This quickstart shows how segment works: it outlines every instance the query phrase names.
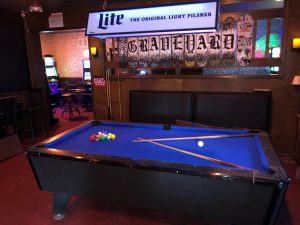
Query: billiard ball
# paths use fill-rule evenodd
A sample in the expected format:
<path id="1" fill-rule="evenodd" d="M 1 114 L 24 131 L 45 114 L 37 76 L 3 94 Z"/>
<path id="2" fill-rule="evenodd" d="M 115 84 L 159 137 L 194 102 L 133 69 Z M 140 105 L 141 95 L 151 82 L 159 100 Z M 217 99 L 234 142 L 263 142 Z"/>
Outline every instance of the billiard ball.
<path id="1" fill-rule="evenodd" d="M 106 137 L 103 133 L 100 137 L 101 142 L 102 141 L 106 139 Z"/>
<path id="2" fill-rule="evenodd" d="M 204 146 L 204 142 L 200 140 L 199 142 L 198 140 L 198 147 L 203 147 Z"/>
<path id="3" fill-rule="evenodd" d="M 110 137 L 111 140 L 113 140 L 117 137 L 113 134 L 111 134 Z"/>
<path id="4" fill-rule="evenodd" d="M 91 135 L 89 138 L 90 141 L 95 141 L 95 135 Z"/>
<path id="5" fill-rule="evenodd" d="M 112 133 L 107 133 L 103 131 L 104 132 L 98 132 L 95 134 L 90 136 L 89 139 L 91 141 L 99 141 L 110 140 L 114 140 L 116 137 L 116 135 Z"/>

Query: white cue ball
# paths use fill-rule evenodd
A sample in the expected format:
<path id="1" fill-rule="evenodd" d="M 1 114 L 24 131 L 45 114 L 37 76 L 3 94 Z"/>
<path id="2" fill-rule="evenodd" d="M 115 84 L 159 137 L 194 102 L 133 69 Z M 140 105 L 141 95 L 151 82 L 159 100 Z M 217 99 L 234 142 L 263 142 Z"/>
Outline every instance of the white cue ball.
<path id="1" fill-rule="evenodd" d="M 203 147 L 204 146 L 204 142 L 202 141 L 198 141 L 198 147 Z"/>

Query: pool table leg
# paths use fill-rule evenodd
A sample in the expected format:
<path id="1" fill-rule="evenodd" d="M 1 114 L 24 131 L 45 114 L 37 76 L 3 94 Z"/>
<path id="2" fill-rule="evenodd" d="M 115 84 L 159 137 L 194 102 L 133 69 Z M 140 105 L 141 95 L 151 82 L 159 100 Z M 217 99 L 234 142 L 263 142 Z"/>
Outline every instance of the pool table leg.
<path id="1" fill-rule="evenodd" d="M 54 193 L 53 198 L 53 216 L 54 220 L 62 220 L 65 216 L 65 215 L 64 211 L 67 205 L 70 198 L 70 195 L 66 194 L 58 193 Z"/>

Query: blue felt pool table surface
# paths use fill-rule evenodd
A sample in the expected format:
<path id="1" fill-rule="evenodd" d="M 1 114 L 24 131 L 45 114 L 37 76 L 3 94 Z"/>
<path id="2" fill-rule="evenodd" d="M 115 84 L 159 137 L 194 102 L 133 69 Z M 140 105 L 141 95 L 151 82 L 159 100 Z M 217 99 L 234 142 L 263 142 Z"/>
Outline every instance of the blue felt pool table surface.
<path id="1" fill-rule="evenodd" d="M 139 138 L 147 139 L 168 138 L 219 135 L 231 135 L 249 133 L 245 130 L 199 128 L 178 126 L 171 126 L 171 130 L 164 130 L 162 125 L 107 122 L 101 122 L 100 125 L 93 126 L 92 123 L 88 123 L 61 136 L 45 144 L 45 148 L 63 150 L 78 153 L 97 155 L 124 157 L 134 160 L 153 160 L 162 162 L 223 168 L 229 168 L 226 166 L 172 150 L 146 142 L 133 142 Z M 184 140 L 162 141 L 160 143 L 194 153 L 199 154 L 242 166 L 258 171 L 267 172 L 269 168 L 268 162 L 258 134 L 251 136 L 246 136 L 225 138 L 203 139 L 204 147 L 198 147 L 198 140 Z M 94 134 L 100 131 L 116 134 L 116 140 L 94 141 L 90 141 L 89 137 Z"/>

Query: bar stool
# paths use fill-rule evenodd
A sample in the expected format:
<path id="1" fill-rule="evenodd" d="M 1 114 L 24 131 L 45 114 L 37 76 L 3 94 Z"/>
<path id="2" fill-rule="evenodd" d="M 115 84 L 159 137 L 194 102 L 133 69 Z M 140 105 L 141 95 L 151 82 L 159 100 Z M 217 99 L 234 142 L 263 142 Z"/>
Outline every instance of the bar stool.
<path id="1" fill-rule="evenodd" d="M 35 135 L 37 130 L 40 129 L 47 137 L 46 123 L 42 106 L 42 93 L 41 89 L 32 89 L 28 94 L 26 102 L 24 102 L 24 107 L 16 111 L 16 121 L 17 129 L 20 139 L 24 139 L 22 138 L 27 134 L 29 134 L 31 138 L 32 143 L 35 143 Z"/>
<path id="2" fill-rule="evenodd" d="M 87 108 L 86 109 L 86 111 L 92 111 L 93 107 L 92 96 L 92 94 L 88 93 L 83 93 L 82 96 L 83 107 Z"/>
<path id="3" fill-rule="evenodd" d="M 74 118 L 73 112 L 77 112 L 79 115 L 80 118 L 81 116 L 79 109 L 79 105 L 78 102 L 77 95 L 72 93 L 65 93 L 67 94 L 63 94 L 62 96 L 64 100 L 64 107 L 62 113 L 62 119 L 65 112 L 69 113 L 69 120 L 71 120 L 73 116 Z"/>

